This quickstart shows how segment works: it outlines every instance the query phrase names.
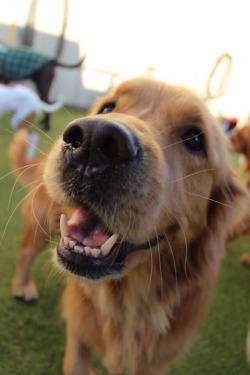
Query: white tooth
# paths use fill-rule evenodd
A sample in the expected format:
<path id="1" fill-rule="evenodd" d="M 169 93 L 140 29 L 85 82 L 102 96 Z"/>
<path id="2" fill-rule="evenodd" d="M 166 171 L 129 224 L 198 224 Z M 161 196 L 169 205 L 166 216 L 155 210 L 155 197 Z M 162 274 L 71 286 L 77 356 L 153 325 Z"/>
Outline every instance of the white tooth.
<path id="1" fill-rule="evenodd" d="M 114 245 L 118 238 L 118 234 L 114 234 L 101 246 L 101 250 L 104 257 L 105 256 L 109 253 L 111 249 Z"/>
<path id="2" fill-rule="evenodd" d="M 66 219 L 66 216 L 63 214 L 61 214 L 60 219 L 60 228 L 61 236 L 62 238 L 67 236 L 68 232 L 68 227 Z"/>
<path id="3" fill-rule="evenodd" d="M 69 238 L 65 236 L 63 239 L 63 243 L 67 248 L 69 245 L 70 239 Z"/>
<path id="4" fill-rule="evenodd" d="M 91 255 L 94 257 L 98 257 L 98 256 L 100 253 L 101 252 L 100 249 L 96 248 L 92 248 L 91 251 Z"/>
<path id="5" fill-rule="evenodd" d="M 83 246 L 79 245 L 75 245 L 74 247 L 74 251 L 77 253 L 83 253 L 84 249 Z"/>
<path id="6" fill-rule="evenodd" d="M 78 243 L 76 241 L 72 240 L 69 241 L 69 246 L 71 249 L 75 247 L 74 246 Z"/>
<path id="7" fill-rule="evenodd" d="M 86 246 L 85 248 L 84 246 L 85 254 L 88 256 L 91 252 L 91 247 Z"/>

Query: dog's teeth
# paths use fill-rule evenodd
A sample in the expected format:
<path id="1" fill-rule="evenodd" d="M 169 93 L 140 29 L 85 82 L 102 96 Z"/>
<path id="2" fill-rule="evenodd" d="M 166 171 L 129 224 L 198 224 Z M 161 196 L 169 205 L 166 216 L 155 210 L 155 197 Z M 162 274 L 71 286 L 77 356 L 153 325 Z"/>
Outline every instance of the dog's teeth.
<path id="1" fill-rule="evenodd" d="M 69 246 L 72 250 L 74 247 L 77 243 L 77 241 L 71 240 L 69 242 Z"/>
<path id="2" fill-rule="evenodd" d="M 85 254 L 88 256 L 91 252 L 91 248 L 87 246 L 83 249 L 85 250 Z"/>
<path id="3" fill-rule="evenodd" d="M 104 257 L 105 256 L 109 253 L 111 249 L 114 245 L 118 238 L 118 234 L 114 234 L 101 246 L 101 250 Z"/>
<path id="4" fill-rule="evenodd" d="M 70 239 L 69 238 L 65 236 L 64 238 L 63 236 L 63 243 L 67 248 L 69 245 Z"/>
<path id="5" fill-rule="evenodd" d="M 91 251 L 91 255 L 94 257 L 98 257 L 98 256 L 100 253 L 101 252 L 100 249 L 96 248 L 92 248 Z"/>
<path id="6" fill-rule="evenodd" d="M 77 253 L 83 253 L 84 251 L 84 247 L 80 245 L 75 245 L 74 247 L 74 251 Z"/>
<path id="7" fill-rule="evenodd" d="M 63 238 L 67 236 L 68 232 L 68 227 L 66 219 L 66 216 L 63 214 L 61 214 L 60 219 L 60 227 L 61 237 Z"/>

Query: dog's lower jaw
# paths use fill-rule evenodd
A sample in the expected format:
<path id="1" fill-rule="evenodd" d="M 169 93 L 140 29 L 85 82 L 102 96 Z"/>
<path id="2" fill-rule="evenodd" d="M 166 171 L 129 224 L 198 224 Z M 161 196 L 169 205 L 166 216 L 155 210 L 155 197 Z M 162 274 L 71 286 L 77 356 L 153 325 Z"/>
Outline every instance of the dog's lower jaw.
<path id="1" fill-rule="evenodd" d="M 153 251 L 154 247 L 159 245 L 163 238 L 163 236 L 156 236 L 145 243 L 136 245 L 131 244 L 124 242 L 119 243 L 114 245 L 108 254 L 105 256 L 94 257 L 89 255 L 80 254 L 71 249 L 65 247 L 62 238 L 57 247 L 57 262 L 67 271 L 74 275 L 93 281 L 99 281 L 107 279 L 121 278 L 126 272 L 126 268 L 127 258 L 131 258 L 135 253 L 140 253 L 140 258 L 143 260 L 142 252 Z M 133 261 L 130 261 L 130 267 Z"/>

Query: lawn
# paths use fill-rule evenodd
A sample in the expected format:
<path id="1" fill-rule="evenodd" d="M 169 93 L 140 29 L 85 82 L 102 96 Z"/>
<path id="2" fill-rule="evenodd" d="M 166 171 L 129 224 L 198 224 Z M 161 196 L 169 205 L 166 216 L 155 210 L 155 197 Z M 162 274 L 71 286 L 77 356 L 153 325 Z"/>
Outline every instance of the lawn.
<path id="1" fill-rule="evenodd" d="M 0 254 L 0 375 L 53 375 L 60 374 L 61 363 L 64 345 L 64 323 L 60 316 L 60 297 L 64 282 L 64 278 L 58 276 L 51 263 L 51 249 L 53 245 L 48 244 L 47 249 L 37 259 L 32 270 L 32 274 L 40 293 L 40 299 L 36 302 L 27 304 L 10 297 L 10 285 L 16 262 L 19 236 L 22 227 L 19 203 L 26 192 L 17 184 L 12 194 L 12 189 L 14 182 L 12 175 L 7 175 L 9 171 L 9 164 L 7 154 L 8 146 L 13 136 L 10 131 L 9 120 L 7 116 L 0 120 L 0 176 L 7 176 L 0 180 L 0 235 L 1 239 Z M 250 270 L 243 267 L 239 262 L 240 254 L 250 250 L 249 236 L 230 243 L 227 247 L 225 256 L 222 262 L 218 281 L 207 316 L 191 352 L 170 371 L 170 375 L 245 375 L 250 373 L 245 360 L 245 348 L 246 328 L 250 315 Z M 55 139 L 67 123 L 76 117 L 82 116 L 83 112 L 63 109 L 52 115 L 53 128 L 48 134 L 50 138 Z M 38 147 L 44 151 L 51 142 L 47 135 L 41 134 Z M 93 361 L 99 375 L 108 375 L 95 357 Z"/>

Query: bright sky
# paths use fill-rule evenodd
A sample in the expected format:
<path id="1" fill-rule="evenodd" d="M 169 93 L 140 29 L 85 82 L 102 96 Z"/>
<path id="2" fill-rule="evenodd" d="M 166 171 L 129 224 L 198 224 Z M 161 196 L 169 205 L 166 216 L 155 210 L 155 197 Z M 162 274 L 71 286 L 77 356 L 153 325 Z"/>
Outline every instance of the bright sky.
<path id="1" fill-rule="evenodd" d="M 249 21 L 249 0 L 123 0 L 91 0 L 87 1 L 75 0 L 69 0 L 67 31 L 67 38 L 79 44 L 81 53 L 87 52 L 88 56 L 87 65 L 117 72 L 124 78 L 141 74 L 150 66 L 154 67 L 155 77 L 170 82 L 189 86 L 204 95 L 206 80 L 216 58 L 224 52 L 230 53 L 233 57 L 233 69 L 226 96 L 212 104 L 229 115 L 236 115 L 243 116 L 250 111 L 250 97 L 248 93 L 250 84 Z M 36 29 L 56 35 L 60 29 L 63 11 L 63 0 L 38 0 L 38 16 L 36 20 Z M 1 22 L 6 23 L 12 23 L 16 25 L 22 25 L 26 18 L 27 6 L 31 0 L 0 0 L 4 4 L 1 8 Z"/>

